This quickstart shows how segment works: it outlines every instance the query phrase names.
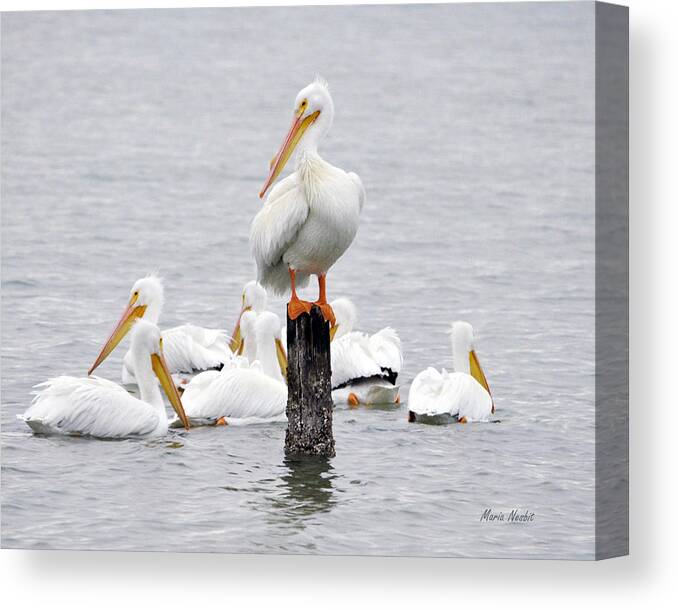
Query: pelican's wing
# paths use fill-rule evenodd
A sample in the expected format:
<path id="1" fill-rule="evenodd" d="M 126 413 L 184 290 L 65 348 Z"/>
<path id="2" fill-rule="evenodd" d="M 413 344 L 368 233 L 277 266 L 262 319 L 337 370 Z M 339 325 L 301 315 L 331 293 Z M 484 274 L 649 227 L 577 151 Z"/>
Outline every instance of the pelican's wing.
<path id="1" fill-rule="evenodd" d="M 296 188 L 298 184 L 296 171 L 286 177 L 278 181 L 271 189 L 263 205 L 269 204 L 268 203 L 278 199 L 292 190 Z"/>
<path id="2" fill-rule="evenodd" d="M 146 435 L 154 431 L 159 423 L 159 417 L 151 406 L 135 398 L 117 384 L 98 377 L 78 378 L 67 376 L 59 376 L 36 386 L 35 397 L 31 405 L 21 418 L 36 432 L 91 436 L 103 438 L 119 438 Z"/>
<path id="3" fill-rule="evenodd" d="M 331 343 L 332 388 L 336 388 L 351 381 L 382 375 L 381 368 L 370 354 L 368 337 L 362 333 L 354 331 L 343 336 Z"/>
<path id="4" fill-rule="evenodd" d="M 365 202 L 366 196 L 364 187 L 360 178 L 357 174 L 353 172 L 349 172 L 348 175 L 354 183 L 358 189 L 359 205 L 361 212 Z"/>
<path id="5" fill-rule="evenodd" d="M 177 331 L 182 332 L 189 336 L 197 343 L 204 347 L 216 349 L 226 353 L 231 351 L 228 345 L 231 337 L 227 331 L 219 329 L 213 329 L 196 326 L 192 324 L 186 324 L 170 329 L 164 332 Z"/>
<path id="6" fill-rule="evenodd" d="M 250 244 L 259 272 L 259 279 L 264 286 L 278 293 L 284 290 L 287 270 L 281 267 L 283 255 L 295 241 L 297 235 L 307 218 L 309 209 L 306 199 L 297 186 L 296 174 L 292 174 L 284 180 L 269 194 L 263 207 L 254 218 L 250 230 Z"/>
<path id="7" fill-rule="evenodd" d="M 228 334 L 224 331 L 214 331 L 190 325 L 183 325 L 163 331 L 163 350 L 170 372 L 175 373 L 181 372 L 188 373 L 195 371 L 201 371 L 219 367 L 231 358 L 232 354 L 228 346 Z"/>
<path id="8" fill-rule="evenodd" d="M 488 421 L 492 412 L 492 399 L 488 392 L 471 375 L 464 373 L 451 373 L 448 377 L 448 388 L 447 393 L 451 401 L 455 406 L 457 414 L 459 418 L 465 417 L 468 422 L 479 421 Z"/>
<path id="9" fill-rule="evenodd" d="M 370 350 L 379 366 L 383 369 L 387 369 L 397 375 L 400 371 L 402 367 L 403 361 L 401 341 L 396 331 L 389 327 L 387 327 L 374 334 L 369 338 L 369 344 Z"/>
<path id="10" fill-rule="evenodd" d="M 202 393 L 220 376 L 221 372 L 216 370 L 207 370 L 209 371 L 204 371 L 194 376 L 185 387 L 182 396 L 182 403 L 194 402 L 201 393 Z"/>
<path id="11" fill-rule="evenodd" d="M 206 423 L 213 422 L 222 417 L 228 419 L 279 419 L 284 417 L 287 401 L 287 388 L 285 384 L 274 380 L 264 374 L 257 368 L 238 368 L 221 371 L 205 390 L 193 398 L 186 392 L 182 400 L 187 415 L 191 420 Z"/>
<path id="12" fill-rule="evenodd" d="M 444 371 L 441 372 L 431 367 L 417 374 L 411 385 L 408 400 L 408 408 L 415 413 L 421 415 L 439 415 L 450 412 L 451 406 L 449 398 L 447 394 L 447 373 Z"/>

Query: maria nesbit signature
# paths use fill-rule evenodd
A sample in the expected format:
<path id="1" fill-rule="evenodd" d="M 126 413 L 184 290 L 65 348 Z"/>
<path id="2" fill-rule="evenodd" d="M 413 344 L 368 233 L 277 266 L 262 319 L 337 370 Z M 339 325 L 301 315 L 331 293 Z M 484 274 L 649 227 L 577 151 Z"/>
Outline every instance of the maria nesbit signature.
<path id="1" fill-rule="evenodd" d="M 491 508 L 486 508 L 481 515 L 480 518 L 480 523 L 522 523 L 524 524 L 534 522 L 536 518 L 535 513 L 530 511 L 517 508 L 510 510 L 510 512 L 496 511 Z"/>

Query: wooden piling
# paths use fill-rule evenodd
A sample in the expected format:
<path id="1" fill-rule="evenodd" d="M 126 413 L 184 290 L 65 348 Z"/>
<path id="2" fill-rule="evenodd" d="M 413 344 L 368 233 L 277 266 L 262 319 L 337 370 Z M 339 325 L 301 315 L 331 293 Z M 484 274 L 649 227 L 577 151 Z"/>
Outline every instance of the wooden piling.
<path id="1" fill-rule="evenodd" d="M 332 430 L 331 366 L 330 351 L 329 323 L 325 321 L 320 309 L 315 304 L 309 314 L 302 314 L 295 320 L 287 319 L 287 340 L 288 362 L 287 376 L 288 388 L 288 399 L 286 411 L 288 422 L 285 441 L 285 455 L 307 455 L 331 457 L 335 456 L 335 445 Z"/>

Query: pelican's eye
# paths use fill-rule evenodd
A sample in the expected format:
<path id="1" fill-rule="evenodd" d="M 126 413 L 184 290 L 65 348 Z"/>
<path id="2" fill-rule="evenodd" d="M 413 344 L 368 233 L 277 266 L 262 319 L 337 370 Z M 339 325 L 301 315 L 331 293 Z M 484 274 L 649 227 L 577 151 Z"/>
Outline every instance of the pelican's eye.
<path id="1" fill-rule="evenodd" d="M 307 99 L 304 99 L 299 105 L 296 113 L 298 117 L 301 117 L 304 113 L 308 105 L 308 103 Z"/>
<path id="2" fill-rule="evenodd" d="M 163 340 L 162 335 L 159 340 L 159 348 L 162 353 L 163 347 Z"/>
<path id="3" fill-rule="evenodd" d="M 129 305 L 134 305 L 136 302 L 139 296 L 139 291 L 134 291 L 130 299 Z"/>

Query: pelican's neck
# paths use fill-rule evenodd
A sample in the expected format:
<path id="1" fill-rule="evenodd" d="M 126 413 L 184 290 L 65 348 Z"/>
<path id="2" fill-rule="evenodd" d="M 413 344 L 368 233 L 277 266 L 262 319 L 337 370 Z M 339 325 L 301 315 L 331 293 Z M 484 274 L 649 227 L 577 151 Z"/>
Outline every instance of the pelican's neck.
<path id="1" fill-rule="evenodd" d="M 250 305 L 253 311 L 257 313 L 261 313 L 266 310 L 266 294 L 256 294 L 249 305 Z"/>
<path id="2" fill-rule="evenodd" d="M 453 361 L 454 372 L 470 374 L 470 354 L 471 346 L 466 338 L 459 333 L 453 331 L 451 339 L 452 343 Z"/>
<path id="3" fill-rule="evenodd" d="M 312 167 L 317 164 L 322 164 L 323 161 L 318 152 L 318 147 L 321 141 L 323 140 L 330 128 L 333 120 L 334 108 L 328 108 L 321 113 L 315 122 L 306 132 L 297 145 L 296 165 L 297 171 L 302 171 L 308 167 Z"/>
<path id="4" fill-rule="evenodd" d="M 143 350 L 137 349 L 133 346 L 131 350 L 135 376 L 139 390 L 141 400 L 149 404 L 165 413 L 164 402 L 158 384 L 151 367 L 151 359 L 148 353 Z"/>
<path id="5" fill-rule="evenodd" d="M 271 336 L 264 336 L 257 343 L 257 357 L 261 364 L 264 374 L 278 381 L 283 381 L 280 365 L 277 358 L 275 338 Z"/>
<path id="6" fill-rule="evenodd" d="M 255 340 L 253 336 L 249 336 L 244 338 L 244 354 L 247 359 L 250 364 L 255 361 L 257 357 L 257 345 Z"/>
<path id="7" fill-rule="evenodd" d="M 355 325 L 355 321 L 352 315 L 349 315 L 339 323 L 339 327 L 337 331 L 337 337 L 340 337 L 350 333 L 354 330 Z"/>
<path id="8" fill-rule="evenodd" d="M 324 161 L 317 151 L 317 147 L 312 149 L 304 149 L 299 151 L 296 158 L 296 170 L 303 180 L 310 174 L 315 172 L 324 165 Z"/>
<path id="9" fill-rule="evenodd" d="M 152 299 L 147 303 L 147 307 L 143 317 L 146 321 L 150 322 L 156 325 L 158 324 L 162 310 L 162 303 L 156 299 Z"/>

